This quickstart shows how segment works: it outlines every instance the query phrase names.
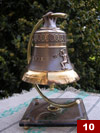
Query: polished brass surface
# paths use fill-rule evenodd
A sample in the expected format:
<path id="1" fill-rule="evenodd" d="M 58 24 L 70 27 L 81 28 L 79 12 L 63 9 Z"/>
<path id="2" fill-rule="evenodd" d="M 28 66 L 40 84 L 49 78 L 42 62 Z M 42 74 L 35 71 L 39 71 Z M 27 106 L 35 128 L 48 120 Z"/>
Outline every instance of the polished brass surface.
<path id="1" fill-rule="evenodd" d="M 40 87 L 39 86 L 35 84 L 35 87 L 38 92 L 43 99 L 50 104 L 55 107 L 60 108 L 67 108 L 72 106 L 78 103 L 77 102 L 78 99 L 74 100 L 76 101 L 70 102 L 66 104 L 55 103 L 55 102 L 49 99 L 40 91 Z"/>
<path id="2" fill-rule="evenodd" d="M 51 104 L 47 107 L 48 111 L 53 112 L 57 112 L 62 110 L 63 109 L 58 107 L 52 106 Z"/>
<path id="3" fill-rule="evenodd" d="M 30 36 L 28 44 L 27 53 L 27 57 L 28 65 L 31 59 L 31 51 L 32 39 L 33 35 L 35 32 L 43 22 L 43 18 L 41 19 L 40 19 L 33 29 Z"/>
<path id="4" fill-rule="evenodd" d="M 50 86 L 50 90 L 54 90 L 55 83 L 52 83 Z"/>
<path id="5" fill-rule="evenodd" d="M 77 74 L 74 70 L 59 71 L 57 72 L 58 71 L 53 72 L 43 71 L 44 72 L 34 71 L 29 70 L 29 71 L 25 73 L 23 77 L 23 81 L 34 84 L 39 84 L 46 85 L 50 84 L 49 85 L 53 83 L 58 84 L 66 84 L 70 83 L 75 82 L 78 80 L 79 80 L 79 76 Z"/>
<path id="6" fill-rule="evenodd" d="M 34 84 L 34 83 L 37 84 L 41 84 L 46 85 L 44 84 L 48 83 L 47 74 L 46 72 L 37 72 L 33 71 L 29 71 L 25 73 L 22 79 L 23 81 Z"/>
<path id="7" fill-rule="evenodd" d="M 22 127 L 26 130 L 27 130 L 31 127 L 26 126 Z"/>

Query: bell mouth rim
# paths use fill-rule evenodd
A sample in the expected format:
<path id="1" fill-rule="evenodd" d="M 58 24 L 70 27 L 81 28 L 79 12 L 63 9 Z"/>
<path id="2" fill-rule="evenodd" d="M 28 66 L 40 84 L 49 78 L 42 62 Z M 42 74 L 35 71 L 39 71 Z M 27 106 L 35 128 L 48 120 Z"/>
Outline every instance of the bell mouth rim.
<path id="1" fill-rule="evenodd" d="M 44 72 L 46 71 L 32 71 L 30 70 L 25 73 L 22 79 L 23 81 L 34 84 L 49 85 L 53 83 L 56 84 L 67 84 L 75 82 L 79 80 L 80 79 L 77 73 L 72 69 L 70 70 L 55 71 L 51 72 L 53 71 Z"/>

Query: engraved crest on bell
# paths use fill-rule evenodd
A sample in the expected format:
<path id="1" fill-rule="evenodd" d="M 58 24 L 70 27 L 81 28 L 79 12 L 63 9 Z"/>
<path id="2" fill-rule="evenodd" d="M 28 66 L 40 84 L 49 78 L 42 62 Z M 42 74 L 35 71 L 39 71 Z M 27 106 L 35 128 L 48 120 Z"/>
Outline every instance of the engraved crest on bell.
<path id="1" fill-rule="evenodd" d="M 61 54 L 59 55 L 63 58 L 63 62 L 62 60 L 61 65 L 63 70 L 68 68 L 66 66 L 66 65 L 68 62 L 68 57 L 65 51 L 65 49 L 61 49 L 59 54 Z"/>

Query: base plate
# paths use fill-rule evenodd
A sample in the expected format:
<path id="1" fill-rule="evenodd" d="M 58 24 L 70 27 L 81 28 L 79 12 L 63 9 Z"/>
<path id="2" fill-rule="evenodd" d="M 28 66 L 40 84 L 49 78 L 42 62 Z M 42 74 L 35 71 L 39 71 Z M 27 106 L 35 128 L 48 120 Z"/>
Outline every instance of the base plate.
<path id="1" fill-rule="evenodd" d="M 80 103 L 76 104 L 71 107 L 66 108 L 62 108 L 61 110 L 56 112 L 52 112 L 48 111 L 47 107 L 50 105 L 42 99 L 33 99 L 26 111 L 22 119 L 20 120 L 19 125 L 24 127 L 37 126 L 54 126 L 52 127 L 57 126 L 77 126 L 77 120 L 88 120 L 88 119 L 85 109 L 82 99 L 78 99 L 80 100 Z M 51 100 L 57 103 L 64 104 L 66 104 L 75 100 L 77 99 L 75 98 L 55 98 L 51 99 Z"/>

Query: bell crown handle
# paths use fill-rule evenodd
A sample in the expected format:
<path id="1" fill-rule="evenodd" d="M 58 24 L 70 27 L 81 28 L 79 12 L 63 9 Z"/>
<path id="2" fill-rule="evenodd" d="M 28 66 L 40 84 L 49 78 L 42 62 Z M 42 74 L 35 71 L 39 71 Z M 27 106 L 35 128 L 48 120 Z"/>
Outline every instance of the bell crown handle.
<path id="1" fill-rule="evenodd" d="M 31 58 L 31 50 L 32 40 L 33 36 L 36 31 L 44 21 L 46 18 L 47 20 L 47 16 L 49 18 L 53 18 L 56 23 L 56 18 L 59 18 L 57 17 L 62 18 L 67 18 L 67 14 L 63 13 L 55 13 L 49 12 L 43 16 L 37 23 L 32 30 L 32 32 L 31 32 L 28 44 L 27 53 L 27 61 L 29 65 Z M 53 26 L 56 27 L 56 26 L 57 25 Z M 48 25 L 47 23 L 46 26 Z M 44 23 L 44 25 L 45 25 L 45 24 Z"/>
<path id="2" fill-rule="evenodd" d="M 56 17 L 59 18 L 57 17 L 62 18 L 66 18 L 67 16 L 67 14 L 63 13 L 57 13 L 50 12 L 46 13 L 43 17 L 47 17 L 45 16 L 52 17 Z"/>
<path id="3" fill-rule="evenodd" d="M 58 17 L 62 18 L 66 18 L 68 16 L 64 13 L 55 13 L 49 12 L 43 16 L 44 22 L 44 26 L 43 27 L 52 29 L 57 28 L 56 25 L 56 20 Z"/>

